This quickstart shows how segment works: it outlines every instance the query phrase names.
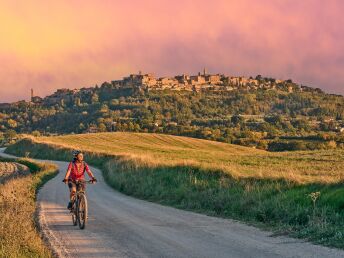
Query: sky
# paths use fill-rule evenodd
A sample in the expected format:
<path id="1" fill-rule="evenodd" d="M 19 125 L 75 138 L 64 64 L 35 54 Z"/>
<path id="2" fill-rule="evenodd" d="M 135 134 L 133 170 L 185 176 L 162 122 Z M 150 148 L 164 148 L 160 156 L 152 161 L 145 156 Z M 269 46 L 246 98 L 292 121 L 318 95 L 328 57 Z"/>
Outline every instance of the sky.
<path id="1" fill-rule="evenodd" d="M 209 73 L 222 73 L 234 76 L 254 76 L 258 74 L 279 79 L 290 79 L 301 84 L 324 89 L 326 92 L 344 94 L 344 0 L 243 0 L 239 1 L 225 0 L 66 0 L 53 1 L 33 0 L 0 0 L 0 102 L 10 102 L 24 99 L 28 100 L 30 96 L 30 88 L 34 89 L 35 95 L 44 96 L 49 95 L 59 88 L 73 88 L 90 87 L 103 82 L 119 79 L 126 75 L 140 71 L 154 74 L 158 77 L 182 74 L 194 74 L 206 67 Z"/>

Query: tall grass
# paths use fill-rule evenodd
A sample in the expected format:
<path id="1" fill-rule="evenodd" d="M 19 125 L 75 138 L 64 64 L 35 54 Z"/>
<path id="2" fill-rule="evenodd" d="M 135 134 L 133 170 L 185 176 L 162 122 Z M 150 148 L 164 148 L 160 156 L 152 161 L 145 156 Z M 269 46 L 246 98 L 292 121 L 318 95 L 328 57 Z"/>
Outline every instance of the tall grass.
<path id="1" fill-rule="evenodd" d="M 45 245 L 40 237 L 39 233 L 36 226 L 35 215 L 35 197 L 37 189 L 45 182 L 57 173 L 57 167 L 53 165 L 37 163 L 26 159 L 14 160 L 29 167 L 31 173 L 18 175 L 0 184 L 0 257 L 52 257 L 51 251 Z M 15 161 L 10 159 L 6 159 L 6 161 Z"/>
<path id="2" fill-rule="evenodd" d="M 186 159 L 178 159 L 178 154 L 171 154 L 168 150 L 170 146 L 166 147 L 167 154 L 160 154 L 160 159 L 154 157 L 149 150 L 153 148 L 164 150 L 165 146 L 155 147 L 143 146 L 138 143 L 125 142 L 122 146 L 119 142 L 111 154 L 110 135 L 100 140 L 105 135 L 93 135 L 99 140 L 84 150 L 88 162 L 102 169 L 105 179 L 112 187 L 129 195 L 163 204 L 216 216 L 236 219 L 273 230 L 278 234 L 288 234 L 295 237 L 305 238 L 314 242 L 335 247 L 344 248 L 344 190 L 341 179 L 342 175 L 337 167 L 329 167 L 339 157 L 339 153 L 319 153 L 303 152 L 296 154 L 271 155 L 267 153 L 246 148 L 232 151 L 236 155 L 229 155 L 232 163 L 243 170 L 235 173 L 216 165 L 216 160 L 213 160 L 214 167 L 209 166 L 211 160 L 204 158 L 206 165 L 202 161 L 202 155 L 192 162 Z M 48 159 L 70 160 L 71 147 L 79 146 L 84 147 L 83 138 L 79 136 L 69 136 L 67 140 L 74 139 L 73 143 L 66 142 L 62 145 L 60 139 L 50 138 L 48 142 L 25 139 L 8 148 L 9 152 L 21 155 L 30 152 L 31 157 L 36 157 Z M 296 176 L 276 172 L 279 176 L 273 176 L 273 168 L 283 167 L 300 174 Z M 134 151 L 131 155 L 115 150 L 126 144 L 134 144 Z M 226 152 L 230 150 L 230 146 L 211 146 L 213 152 L 220 153 L 218 147 Z M 251 169 L 259 167 L 262 171 L 265 167 L 271 175 L 256 173 Z M 310 194 L 320 191 L 320 197 L 313 201 Z M 199 143 L 194 144 L 206 146 L 205 142 Z M 303 166 L 304 163 L 306 167 L 315 169 L 306 170 Z M 197 155 L 190 150 L 190 156 Z M 188 144 L 187 139 L 180 144 Z M 325 174 L 327 165 L 329 174 Z M 175 158 L 171 162 L 171 155 Z M 108 144 L 107 150 L 103 147 Z M 144 135 L 145 141 L 148 135 Z M 187 154 L 182 155 L 187 158 Z"/>

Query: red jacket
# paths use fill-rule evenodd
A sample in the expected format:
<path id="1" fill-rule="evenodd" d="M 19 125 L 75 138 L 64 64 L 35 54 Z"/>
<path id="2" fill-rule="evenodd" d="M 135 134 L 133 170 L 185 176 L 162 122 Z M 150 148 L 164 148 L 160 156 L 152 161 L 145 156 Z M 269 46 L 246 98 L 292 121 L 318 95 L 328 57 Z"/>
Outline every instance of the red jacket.
<path id="1" fill-rule="evenodd" d="M 78 168 L 76 164 L 77 163 L 73 161 L 72 163 L 71 161 L 68 167 L 68 170 L 72 169 L 71 170 L 71 172 L 69 178 L 70 179 L 74 181 L 77 180 L 84 180 L 84 175 L 86 171 L 89 172 L 90 172 L 89 166 L 88 166 L 86 162 L 82 162 L 78 171 Z"/>

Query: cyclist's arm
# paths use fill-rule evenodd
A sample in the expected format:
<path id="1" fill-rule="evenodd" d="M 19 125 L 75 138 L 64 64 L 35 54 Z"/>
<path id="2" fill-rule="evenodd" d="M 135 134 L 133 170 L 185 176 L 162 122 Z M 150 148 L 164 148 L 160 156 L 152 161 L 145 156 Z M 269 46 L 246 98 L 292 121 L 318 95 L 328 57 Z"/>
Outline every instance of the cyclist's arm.
<path id="1" fill-rule="evenodd" d="M 72 164 L 70 163 L 67 170 L 66 174 L 64 178 L 66 180 L 68 180 L 72 169 Z"/>
<path id="2" fill-rule="evenodd" d="M 95 178 L 92 172 L 87 164 L 85 165 L 85 169 L 88 175 L 91 179 L 94 179 Z"/>

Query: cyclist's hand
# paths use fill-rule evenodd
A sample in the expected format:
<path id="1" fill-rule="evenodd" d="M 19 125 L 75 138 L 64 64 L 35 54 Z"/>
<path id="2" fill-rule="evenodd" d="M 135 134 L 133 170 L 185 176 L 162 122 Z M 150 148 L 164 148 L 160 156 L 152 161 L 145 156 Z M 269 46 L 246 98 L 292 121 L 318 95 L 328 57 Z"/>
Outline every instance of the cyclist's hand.
<path id="1" fill-rule="evenodd" d="M 94 176 L 91 180 L 92 183 L 96 183 L 97 181 L 97 180 Z"/>
<path id="2" fill-rule="evenodd" d="M 69 180 L 65 178 L 61 181 L 66 184 L 68 181 Z"/>

